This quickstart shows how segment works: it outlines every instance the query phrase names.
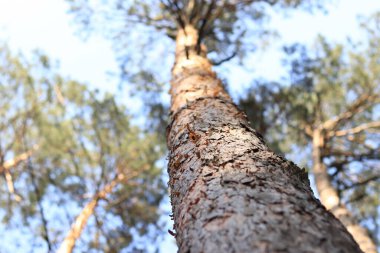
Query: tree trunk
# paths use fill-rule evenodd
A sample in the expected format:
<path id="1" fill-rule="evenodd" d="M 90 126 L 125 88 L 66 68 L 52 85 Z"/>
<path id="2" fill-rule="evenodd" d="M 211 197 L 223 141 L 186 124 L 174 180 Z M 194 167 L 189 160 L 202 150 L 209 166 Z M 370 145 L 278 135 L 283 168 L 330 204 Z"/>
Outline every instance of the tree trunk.
<path id="1" fill-rule="evenodd" d="M 73 251 L 76 241 L 80 236 L 87 223 L 88 220 L 93 213 L 100 199 L 105 198 L 107 194 L 109 194 L 114 188 L 125 176 L 120 175 L 113 180 L 102 189 L 93 196 L 88 204 L 83 208 L 81 213 L 77 216 L 64 240 L 57 251 L 57 253 L 70 253 Z"/>
<path id="2" fill-rule="evenodd" d="M 360 247 L 363 252 L 368 253 L 377 253 L 376 245 L 375 244 L 369 235 L 367 230 L 360 226 L 346 206 L 340 203 L 340 198 L 336 190 L 331 183 L 330 177 L 328 174 L 327 169 L 323 162 L 323 159 L 321 154 L 321 150 L 324 144 L 324 139 L 319 129 L 315 129 L 313 133 L 313 172 L 315 179 L 315 181 L 320 198 L 320 200 L 325 207 L 334 214 L 334 216 L 340 220 L 346 227 Z"/>
<path id="3" fill-rule="evenodd" d="M 169 151 L 169 164 L 168 171 L 170 176 L 171 198 L 177 242 L 180 252 L 298 252 L 338 252 L 361 252 L 358 246 L 346 229 L 331 213 L 327 211 L 313 195 L 306 172 L 294 164 L 275 154 L 267 147 L 258 133 L 250 127 L 246 117 L 232 102 L 219 80 L 211 69 L 211 65 L 206 56 L 205 46 L 197 47 L 198 35 L 196 30 L 189 25 L 184 30 L 180 30 L 177 35 L 175 64 L 172 70 L 171 95 L 171 123 L 168 127 L 167 140 Z"/>

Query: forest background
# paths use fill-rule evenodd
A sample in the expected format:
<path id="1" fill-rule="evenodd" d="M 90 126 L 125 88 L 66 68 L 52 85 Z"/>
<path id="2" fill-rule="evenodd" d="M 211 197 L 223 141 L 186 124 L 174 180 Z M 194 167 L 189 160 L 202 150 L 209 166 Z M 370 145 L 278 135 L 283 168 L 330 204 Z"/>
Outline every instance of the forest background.
<path id="1" fill-rule="evenodd" d="M 14 54 L 20 51 L 29 59 L 33 58 L 32 50 L 38 49 L 48 56 L 53 63 L 59 66 L 59 73 L 85 84 L 92 89 L 98 89 L 101 94 L 110 93 L 116 94 L 115 100 L 125 105 L 129 114 L 135 115 L 131 120 L 135 125 L 146 126 L 144 109 L 142 101 L 137 96 L 131 97 L 130 91 L 119 78 L 120 74 L 116 57 L 110 42 L 99 35 L 91 36 L 83 40 L 83 34 L 78 34 L 78 29 L 73 24 L 72 16 L 67 14 L 68 6 L 65 2 L 41 0 L 37 1 L 10 1 L 0 0 L 0 30 L 2 35 L 0 40 L 5 42 Z M 284 82 L 284 78 L 288 76 L 288 70 L 283 64 L 284 54 L 282 50 L 283 46 L 299 43 L 311 49 L 315 46 L 316 39 L 319 34 L 324 36 L 328 42 L 346 44 L 348 36 L 353 41 L 366 41 L 366 35 L 359 27 L 359 16 L 368 17 L 380 8 L 380 2 L 367 0 L 360 3 L 351 1 L 338 1 L 333 4 L 326 5 L 326 10 L 310 13 L 300 10 L 293 10 L 286 13 L 277 13 L 273 11 L 268 25 L 279 34 L 273 38 L 269 38 L 244 60 L 243 67 L 238 65 L 238 60 L 234 59 L 217 68 L 217 72 L 223 72 L 227 83 L 235 84 L 228 88 L 236 102 L 247 94 L 247 89 L 252 86 L 255 80 L 266 80 Z M 160 204 L 161 223 L 166 223 L 166 228 L 161 228 L 166 235 L 159 247 L 163 252 L 174 249 L 174 243 L 170 234 L 165 232 L 172 226 L 168 215 L 170 211 L 169 203 L 167 199 Z M 5 226 L 0 228 L 0 234 L 5 236 L 6 242 L 19 241 L 24 232 L 15 229 L 9 230 Z M 292 150 L 286 155 L 292 160 L 307 167 L 312 167 L 297 150 Z M 162 48 L 150 57 L 159 58 L 166 54 L 166 48 Z M 30 241 L 23 239 L 20 247 L 27 249 Z M 160 159 L 157 166 L 165 171 L 164 160 Z M 168 97 L 164 93 L 161 99 L 168 101 Z M 3 247 L 5 252 L 10 249 Z M 34 240 L 32 234 L 29 240 Z M 163 181 L 167 180 L 165 174 Z"/>

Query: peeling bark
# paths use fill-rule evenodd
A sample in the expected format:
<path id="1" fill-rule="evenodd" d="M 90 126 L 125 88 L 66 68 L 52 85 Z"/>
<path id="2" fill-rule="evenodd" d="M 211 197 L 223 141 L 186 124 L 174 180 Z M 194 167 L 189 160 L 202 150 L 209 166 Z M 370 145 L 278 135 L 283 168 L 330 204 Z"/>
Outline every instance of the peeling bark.
<path id="1" fill-rule="evenodd" d="M 102 189 L 95 194 L 91 199 L 89 203 L 83 208 L 81 212 L 76 218 L 72 225 L 70 230 L 57 251 L 57 253 L 70 253 L 73 251 L 76 241 L 80 236 L 87 223 L 88 220 L 94 212 L 99 200 L 105 198 L 107 194 L 109 194 L 120 181 L 124 179 L 124 175 L 120 175 L 108 184 Z"/>
<path id="2" fill-rule="evenodd" d="M 358 244 L 361 250 L 366 253 L 377 253 L 376 245 L 375 244 L 369 235 L 367 230 L 361 226 L 355 219 L 352 214 L 345 205 L 341 203 L 338 193 L 331 183 L 331 180 L 326 167 L 323 162 L 322 157 L 321 150 L 324 145 L 324 139 L 319 128 L 313 131 L 313 172 L 318 192 L 322 203 L 336 218 L 340 220 L 350 233 Z"/>
<path id="3" fill-rule="evenodd" d="M 306 172 L 287 160 L 273 153 L 266 145 L 259 134 L 251 128 L 244 113 L 235 106 L 212 70 L 211 65 L 206 56 L 206 49 L 203 45 L 199 54 L 195 47 L 198 39 L 197 31 L 192 26 L 188 26 L 178 32 L 176 44 L 176 60 L 172 70 L 171 105 L 171 122 L 167 131 L 167 140 L 169 151 L 169 171 L 175 234 L 180 252 L 295 252 L 299 253 L 308 252 L 345 252 L 350 253 L 361 252 L 358 246 L 346 229 L 331 213 L 327 211 L 313 195 Z"/>

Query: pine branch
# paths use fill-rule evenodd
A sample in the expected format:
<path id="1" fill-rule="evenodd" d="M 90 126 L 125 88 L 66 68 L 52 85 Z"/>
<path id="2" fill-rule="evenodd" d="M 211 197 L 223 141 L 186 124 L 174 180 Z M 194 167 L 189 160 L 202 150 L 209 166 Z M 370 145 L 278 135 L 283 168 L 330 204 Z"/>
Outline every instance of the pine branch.
<path id="1" fill-rule="evenodd" d="M 364 185 L 372 181 L 376 181 L 376 180 L 380 179 L 380 175 L 375 175 L 373 176 L 372 176 L 366 179 L 359 182 L 356 182 L 350 185 L 346 185 L 342 190 L 344 191 L 350 189 L 360 186 Z"/>
<path id="2" fill-rule="evenodd" d="M 183 14 L 181 9 L 178 4 L 178 0 L 167 0 L 168 2 L 168 4 L 164 4 L 171 13 L 175 16 L 176 16 L 177 21 L 180 26 L 184 31 L 186 34 L 186 29 L 185 29 L 187 22 L 186 18 Z M 165 2 L 161 0 L 161 3 Z"/>
<path id="3" fill-rule="evenodd" d="M 357 114 L 363 111 L 367 108 L 373 105 L 373 102 L 375 102 L 379 99 L 380 95 L 363 94 L 357 99 L 349 106 L 348 105 L 347 110 L 336 117 L 328 120 L 321 124 L 322 128 L 328 131 L 333 131 L 338 125 L 347 121 L 354 117 Z"/>
<path id="4" fill-rule="evenodd" d="M 64 106 L 66 102 L 62 92 L 59 86 L 58 85 L 54 85 L 54 91 L 56 95 L 58 103 L 63 106 Z"/>
<path id="5" fill-rule="evenodd" d="M 20 202 L 22 199 L 22 197 L 15 192 L 15 190 L 13 180 L 11 173 L 7 170 L 4 173 L 4 175 L 7 185 L 8 190 L 10 195 L 14 196 L 16 202 Z"/>
<path id="6" fill-rule="evenodd" d="M 80 236 L 87 223 L 88 220 L 93 213 L 95 208 L 98 204 L 99 200 L 105 198 L 107 194 L 109 194 L 120 181 L 124 179 L 124 175 L 119 175 L 113 179 L 110 183 L 104 186 L 104 188 L 95 193 L 95 194 L 82 210 L 81 213 L 77 216 L 72 224 L 71 228 L 57 251 L 59 253 L 70 253 L 73 251 L 76 241 Z"/>
<path id="7" fill-rule="evenodd" d="M 237 52 L 235 52 L 229 56 L 225 58 L 215 62 L 215 61 L 210 62 L 213 64 L 211 65 L 218 66 L 224 63 L 225 62 L 226 62 L 234 58 L 237 54 Z"/>
<path id="8" fill-rule="evenodd" d="M 14 185 L 14 183 L 12 175 L 10 171 L 11 168 L 16 166 L 23 161 L 24 161 L 29 158 L 32 154 L 38 147 L 36 144 L 32 149 L 19 155 L 16 157 L 3 163 L 2 166 L 0 163 L 0 174 L 4 174 L 4 178 L 5 178 L 9 194 L 15 198 L 16 202 L 20 202 L 22 199 L 22 197 L 16 193 Z"/>
<path id="9" fill-rule="evenodd" d="M 82 210 L 80 214 L 77 216 L 72 224 L 71 228 L 57 251 L 59 253 L 70 253 L 73 251 L 76 241 L 80 236 L 87 223 L 89 217 L 93 214 L 96 207 L 100 199 L 106 199 L 106 196 L 111 193 L 114 188 L 121 182 L 132 179 L 136 176 L 142 172 L 136 171 L 133 173 L 128 174 L 128 177 L 121 173 L 117 174 L 111 182 L 107 184 L 101 189 L 96 192 Z"/>
<path id="10" fill-rule="evenodd" d="M 19 155 L 12 159 L 6 161 L 1 165 L 0 166 L 0 174 L 10 170 L 10 168 L 17 166 L 17 165 L 26 160 L 39 148 L 38 145 L 34 145 L 32 149 Z"/>
<path id="11" fill-rule="evenodd" d="M 212 0 L 208 7 L 208 8 L 205 14 L 202 18 L 202 22 L 198 32 L 199 34 L 197 44 L 196 46 L 197 52 L 199 55 L 201 51 L 201 42 L 204 36 L 206 28 L 207 22 L 210 22 L 209 19 L 216 3 L 216 1 L 214 0 Z"/>
<path id="12" fill-rule="evenodd" d="M 365 159 L 380 159 L 380 153 L 375 151 L 376 150 L 371 150 L 366 153 L 356 153 L 353 151 L 342 150 L 336 149 L 326 149 L 322 150 L 322 155 L 323 157 L 336 156 L 341 156 L 353 159 L 348 162 L 358 161 L 361 161 Z"/>
<path id="13" fill-rule="evenodd" d="M 329 137 L 341 137 L 343 136 L 357 134 L 362 132 L 368 129 L 375 128 L 380 128 L 380 121 L 376 121 L 374 122 L 366 123 L 355 127 L 350 129 L 339 130 L 334 132 L 330 132 Z"/>

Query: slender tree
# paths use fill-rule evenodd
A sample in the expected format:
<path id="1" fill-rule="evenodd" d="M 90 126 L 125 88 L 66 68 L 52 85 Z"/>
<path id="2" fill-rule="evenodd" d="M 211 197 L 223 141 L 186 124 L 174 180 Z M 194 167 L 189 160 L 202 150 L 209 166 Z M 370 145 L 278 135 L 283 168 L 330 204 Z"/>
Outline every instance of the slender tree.
<path id="1" fill-rule="evenodd" d="M 82 232 L 85 227 L 88 220 L 93 214 L 98 203 L 100 199 L 105 199 L 109 193 L 113 190 L 118 183 L 124 179 L 124 175 L 120 174 L 103 188 L 96 193 L 84 207 L 79 215 L 75 219 L 70 229 L 59 248 L 57 251 L 59 253 L 70 253 L 73 251 L 76 241 L 79 239 Z"/>
<path id="2" fill-rule="evenodd" d="M 221 82 L 213 71 L 211 63 L 207 56 L 207 48 L 217 53 L 223 50 L 223 46 L 234 33 L 233 25 L 240 14 L 250 12 L 256 14 L 255 18 L 260 21 L 260 4 L 266 3 L 285 6 L 298 6 L 301 1 L 188 1 L 160 1 L 161 14 L 148 3 L 130 6 L 129 1 L 115 1 L 119 10 L 124 9 L 130 15 L 124 19 L 137 17 L 141 21 L 167 31 L 170 38 L 175 36 L 175 61 L 172 69 L 170 119 L 170 123 L 167 129 L 167 141 L 169 149 L 169 171 L 175 234 L 180 252 L 360 252 L 359 247 L 341 223 L 315 199 L 311 190 L 306 172 L 287 160 L 275 154 L 267 147 L 259 134 L 251 128 L 245 115 L 232 102 Z M 83 8 L 80 1 L 72 1 L 74 10 L 91 10 L 91 7 Z"/>

